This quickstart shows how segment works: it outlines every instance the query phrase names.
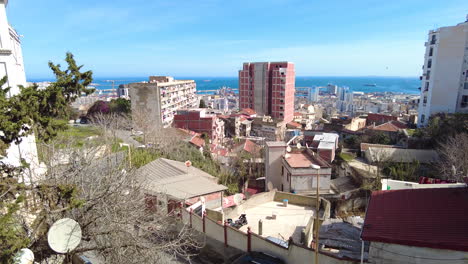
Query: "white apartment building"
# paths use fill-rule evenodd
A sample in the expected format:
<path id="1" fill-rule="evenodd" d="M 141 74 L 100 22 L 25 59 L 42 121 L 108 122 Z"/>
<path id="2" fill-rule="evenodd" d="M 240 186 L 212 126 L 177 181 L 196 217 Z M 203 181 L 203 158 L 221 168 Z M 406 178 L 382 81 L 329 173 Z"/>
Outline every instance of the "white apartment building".
<path id="1" fill-rule="evenodd" d="M 354 108 L 353 101 L 354 98 L 353 93 L 349 88 L 350 87 L 339 87 L 337 92 L 337 96 L 336 107 L 339 112 L 353 112 Z"/>
<path id="2" fill-rule="evenodd" d="M 0 79 L 7 75 L 8 81 L 3 88 L 10 87 L 9 96 L 12 96 L 19 93 L 19 85 L 27 86 L 26 78 L 24 68 L 20 37 L 14 28 L 9 25 L 6 13 L 7 0 L 0 0 Z M 19 180 L 29 183 L 35 179 L 39 173 L 39 165 L 36 144 L 34 135 L 29 135 L 31 136 L 24 137 L 19 145 L 13 144 L 9 148 L 5 157 L 0 156 L 0 161 L 13 166 L 21 166 L 21 159 L 23 159 L 30 164 L 31 171 L 27 173 L 27 177 Z M 0 131 L 0 137 L 4 134 Z"/>
<path id="3" fill-rule="evenodd" d="M 423 71 L 423 76 L 421 76 L 421 93 L 418 111 L 418 126 L 426 126 L 431 115 L 438 113 L 468 112 L 468 16 L 466 21 L 455 26 L 443 27 L 436 30 L 429 31 L 428 38 L 428 42 L 425 43 L 426 49 Z"/>
<path id="4" fill-rule="evenodd" d="M 169 127 L 172 123 L 177 110 L 198 107 L 198 100 L 196 94 L 196 84 L 194 80 L 176 80 L 172 77 L 166 76 L 149 76 L 149 82 L 133 83 L 129 84 L 129 95 L 131 100 L 132 114 L 144 114 L 147 118 L 149 124 L 153 124 L 157 127 Z"/>

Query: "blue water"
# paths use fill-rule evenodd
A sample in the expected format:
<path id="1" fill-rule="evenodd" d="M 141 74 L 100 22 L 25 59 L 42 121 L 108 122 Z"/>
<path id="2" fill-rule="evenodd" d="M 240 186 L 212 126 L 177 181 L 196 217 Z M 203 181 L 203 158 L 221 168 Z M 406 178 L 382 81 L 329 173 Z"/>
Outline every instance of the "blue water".
<path id="1" fill-rule="evenodd" d="M 387 92 L 411 94 L 419 94 L 420 80 L 416 77 L 375 77 L 372 76 L 368 77 L 296 77 L 296 87 L 325 86 L 330 83 L 340 86 L 345 86 L 350 87 L 351 90 L 361 92 Z M 175 76 L 176 79 L 192 79 L 196 81 L 198 91 L 209 90 L 215 90 L 223 86 L 227 86 L 233 88 L 238 88 L 238 77 L 183 77 Z M 114 87 L 117 88 L 119 84 L 124 84 L 134 82 L 147 81 L 149 77 L 136 77 L 132 78 L 95 78 L 93 82 L 98 89 L 108 89 L 112 88 L 112 82 L 106 82 L 106 80 L 116 80 Z M 31 79 L 30 82 L 51 81 L 53 80 L 37 79 Z M 376 87 L 363 86 L 365 84 L 376 84 Z"/>

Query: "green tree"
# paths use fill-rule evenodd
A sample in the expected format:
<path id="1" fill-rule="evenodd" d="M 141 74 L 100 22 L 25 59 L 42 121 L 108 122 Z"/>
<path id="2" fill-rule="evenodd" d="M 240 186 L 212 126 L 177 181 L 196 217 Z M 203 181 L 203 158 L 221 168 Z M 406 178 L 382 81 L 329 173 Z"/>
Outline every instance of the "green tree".
<path id="1" fill-rule="evenodd" d="M 44 141 L 48 141 L 57 135 L 57 130 L 63 130 L 66 126 L 64 119 L 68 119 L 70 115 L 69 108 L 70 103 L 83 94 L 87 95 L 95 91 L 86 87 L 92 82 L 92 72 L 88 71 L 81 73 L 80 71 L 82 67 L 77 65 L 72 54 L 67 52 L 65 61 L 67 62 L 68 66 L 66 70 L 62 70 L 59 64 L 54 64 L 49 61 L 49 66 L 52 70 L 56 78 L 56 82 L 44 89 L 38 89 L 37 85 L 26 87 L 20 86 L 20 93 L 7 98 L 9 88 L 0 88 L 0 129 L 3 133 L 0 138 L 2 148 L 0 152 L 6 148 L 12 143 L 20 143 L 23 136 L 31 134 L 34 131 L 37 137 Z M 7 80 L 6 76 L 0 81 L 0 85 L 4 85 Z"/>
<path id="2" fill-rule="evenodd" d="M 369 139 L 369 143 L 378 144 L 382 144 L 386 145 L 391 144 L 391 138 L 386 134 L 382 132 L 378 132 L 373 134 L 372 134 Z"/>
<path id="3" fill-rule="evenodd" d="M 45 89 L 38 89 L 37 85 L 26 87 L 20 86 L 20 93 L 8 97 L 10 88 L 0 88 L 0 132 L 0 158 L 6 154 L 6 150 L 12 144 L 19 144 L 24 136 L 34 133 L 39 140 L 48 141 L 55 137 L 58 131 L 66 128 L 66 121 L 71 115 L 69 105 L 80 96 L 91 94 L 95 90 L 86 88 L 92 81 L 92 71 L 81 72 L 82 66 L 78 66 L 71 53 L 67 53 L 65 60 L 69 66 L 63 71 L 60 64 L 48 63 L 57 80 Z M 18 182 L 18 175 L 29 166 L 23 159 L 21 167 L 13 167 L 0 162 L 0 199 L 0 263 L 10 263 L 13 256 L 19 248 L 23 247 L 29 243 L 29 239 L 25 233 L 24 229 L 19 223 L 17 212 L 24 198 L 15 198 L 26 187 Z M 8 81 L 6 76 L 0 80 L 0 87 Z"/>
<path id="4" fill-rule="evenodd" d="M 131 112 L 131 104 L 130 100 L 122 98 L 118 98 L 116 99 L 112 99 L 109 104 L 110 111 L 115 113 L 119 113 L 128 114 Z"/>

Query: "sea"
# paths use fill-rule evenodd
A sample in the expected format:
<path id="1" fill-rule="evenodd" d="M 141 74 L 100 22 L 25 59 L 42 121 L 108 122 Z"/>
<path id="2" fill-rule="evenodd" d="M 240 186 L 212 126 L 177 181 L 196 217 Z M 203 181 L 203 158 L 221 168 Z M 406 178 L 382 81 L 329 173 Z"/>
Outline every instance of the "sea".
<path id="1" fill-rule="evenodd" d="M 418 88 L 422 85 L 418 77 L 382 77 L 370 76 L 368 77 L 296 77 L 296 87 L 316 87 L 325 86 L 328 84 L 332 84 L 349 87 L 352 91 L 369 93 L 374 92 L 390 92 L 400 94 L 419 94 L 420 92 Z M 186 79 L 195 80 L 198 93 L 210 93 L 224 86 L 236 89 L 238 88 L 238 77 L 193 77 L 175 76 L 174 79 Z M 113 78 L 94 78 L 93 85 L 98 89 L 107 89 L 116 88 L 121 84 L 125 84 L 135 82 L 147 81 L 149 77 L 139 77 L 121 78 L 115 77 Z M 31 79 L 30 82 L 54 81 L 45 79 Z M 366 86 L 366 84 L 375 84 L 375 86 Z"/>

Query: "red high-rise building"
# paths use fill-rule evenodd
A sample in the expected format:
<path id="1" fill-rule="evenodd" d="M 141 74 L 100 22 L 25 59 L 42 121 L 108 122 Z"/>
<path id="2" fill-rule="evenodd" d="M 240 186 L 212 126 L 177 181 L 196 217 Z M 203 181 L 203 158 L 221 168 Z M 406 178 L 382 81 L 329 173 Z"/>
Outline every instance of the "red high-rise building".
<path id="1" fill-rule="evenodd" d="M 293 120 L 294 106 L 295 80 L 295 75 L 294 64 L 290 62 L 261 62 L 259 63 L 243 63 L 243 69 L 239 71 L 239 104 L 241 109 L 250 108 L 254 110 L 260 115 L 267 115 L 277 119 L 284 120 L 288 122 Z"/>

